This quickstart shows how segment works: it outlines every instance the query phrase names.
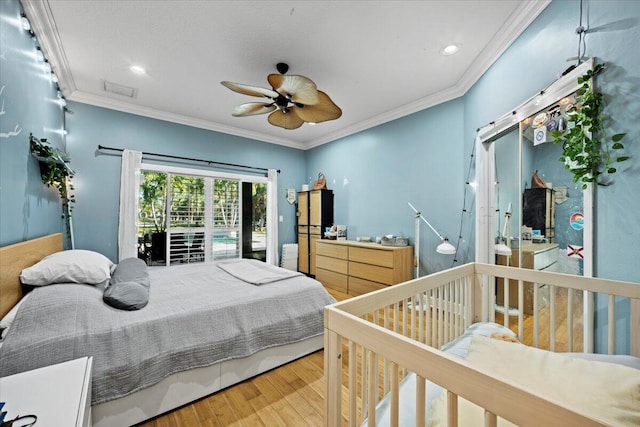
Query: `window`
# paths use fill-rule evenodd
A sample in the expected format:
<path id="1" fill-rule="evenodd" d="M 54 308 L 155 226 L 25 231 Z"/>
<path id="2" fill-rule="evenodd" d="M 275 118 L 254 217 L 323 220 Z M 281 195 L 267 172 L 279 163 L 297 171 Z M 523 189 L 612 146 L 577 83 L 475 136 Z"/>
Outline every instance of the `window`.
<path id="1" fill-rule="evenodd" d="M 252 253 L 261 251 L 264 256 L 266 235 L 266 179 L 261 177 L 241 176 L 236 177 L 214 176 L 199 176 L 200 171 L 143 164 L 141 182 L 138 193 L 139 201 L 138 224 L 139 257 L 144 259 L 150 265 L 168 265 L 205 262 L 216 260 L 246 256 L 242 238 L 243 209 L 249 210 L 250 242 L 250 257 L 264 259 Z M 242 192 L 248 189 L 252 201 L 257 200 L 248 206 L 242 203 Z"/>

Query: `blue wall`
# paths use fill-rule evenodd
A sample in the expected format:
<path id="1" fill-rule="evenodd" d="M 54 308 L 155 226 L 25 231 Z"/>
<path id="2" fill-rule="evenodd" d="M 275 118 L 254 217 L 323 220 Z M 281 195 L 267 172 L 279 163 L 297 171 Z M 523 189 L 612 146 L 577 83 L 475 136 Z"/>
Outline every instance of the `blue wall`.
<path id="1" fill-rule="evenodd" d="M 68 115 L 67 147 L 77 174 L 75 180 L 77 204 L 74 214 L 77 247 L 100 251 L 115 260 L 120 158 L 95 154 L 98 144 L 282 169 L 279 179 L 279 211 L 284 217 L 279 236 L 280 244 L 294 241 L 294 208 L 285 201 L 284 188 L 297 188 L 322 170 L 336 195 L 336 222 L 348 225 L 348 238 L 393 234 L 413 237 L 413 214 L 406 202 L 412 202 L 438 230 L 455 242 L 460 234 L 458 264 L 474 259 L 474 194 L 466 184 L 476 129 L 496 119 L 555 80 L 571 64 L 565 60 L 577 53 L 578 0 L 553 1 L 545 10 L 463 97 L 333 142 L 306 152 L 76 103 L 69 106 L 76 114 Z M 595 275 L 619 280 L 640 281 L 640 271 L 634 264 L 638 259 L 640 189 L 640 127 L 640 1 L 585 1 L 592 33 L 587 34 L 587 54 L 610 65 L 598 79 L 599 88 L 607 95 L 607 113 L 616 132 L 626 132 L 626 152 L 633 159 L 622 166 L 612 186 L 596 188 L 596 234 Z M 55 101 L 55 89 L 33 58 L 34 43 L 18 25 L 19 3 L 15 0 L 0 2 L 1 36 L 0 83 L 6 114 L 0 116 L 0 132 L 6 133 L 18 124 L 23 130 L 18 136 L 0 139 L 0 245 L 62 230 L 59 202 L 56 193 L 40 184 L 36 161 L 28 155 L 28 132 L 51 139 L 57 147 L 65 148 L 59 133 L 63 120 L 60 107 Z M 439 239 L 421 224 L 421 274 L 430 273 L 452 266 L 453 257 L 434 253 Z M 618 303 L 618 328 L 622 337 L 628 337 L 628 300 Z M 628 342 L 621 338 L 620 351 L 628 351 Z M 597 333 L 598 341 L 605 341 L 600 327 Z M 598 317 L 598 326 L 607 320 Z"/>
<path id="2" fill-rule="evenodd" d="M 503 115 L 554 81 L 571 63 L 565 59 L 576 55 L 578 38 L 575 33 L 579 20 L 579 0 L 553 1 L 543 12 L 468 92 L 463 98 L 342 139 L 309 151 L 306 170 L 310 176 L 321 170 L 326 173 L 336 192 L 336 218 L 349 226 L 349 238 L 382 233 L 413 235 L 411 213 L 405 207 L 407 201 L 413 201 L 433 225 L 444 233 L 455 237 L 462 217 L 464 226 L 459 246 L 458 263 L 473 259 L 474 235 L 473 228 L 474 220 L 460 213 L 469 160 L 472 153 L 476 129 Z M 640 271 L 635 264 L 640 254 L 637 244 L 640 237 L 640 193 L 640 129 L 637 125 L 640 112 L 640 1 L 585 1 L 592 32 L 586 35 L 587 54 L 609 64 L 609 69 L 598 78 L 598 86 L 606 94 L 607 112 L 614 132 L 626 132 L 626 153 L 634 158 L 620 167 L 613 186 L 596 188 L 596 232 L 595 274 L 600 277 L 640 282 Z M 422 272 L 430 273 L 450 266 L 451 259 L 434 253 L 436 238 L 427 230 L 420 235 L 428 241 L 420 243 Z M 629 352 L 629 303 L 624 300 L 618 302 L 618 351 Z M 473 209 L 473 195 L 464 201 L 464 207 Z M 599 307 L 597 325 L 607 323 Z M 603 329 L 598 327 L 597 340 L 605 343 Z M 342 184 L 344 176 L 348 178 L 349 185 Z"/>
<path id="3" fill-rule="evenodd" d="M 634 266 L 640 250 L 634 249 L 640 233 L 638 186 L 640 182 L 640 164 L 638 160 L 640 152 L 640 128 L 636 125 L 640 115 L 640 23 L 640 1 L 585 1 L 589 8 L 590 26 L 594 32 L 587 34 L 587 56 L 595 56 L 598 61 L 608 63 L 610 67 L 597 79 L 598 87 L 606 96 L 607 107 L 605 113 L 610 119 L 611 132 L 628 132 L 625 139 L 626 153 L 635 158 L 620 167 L 612 186 L 596 188 L 596 272 L 598 276 L 622 280 L 640 281 L 640 271 Z M 577 37 L 575 33 L 579 17 L 579 1 L 554 1 L 488 71 L 465 96 L 465 153 L 471 153 L 473 136 L 478 127 L 500 116 L 551 83 L 570 63 L 565 60 L 577 53 Z M 631 249 L 627 251 L 615 250 L 619 246 Z"/>
<path id="4" fill-rule="evenodd" d="M 62 208 L 57 190 L 42 185 L 37 161 L 29 154 L 29 132 L 40 138 L 47 138 L 55 147 L 64 149 L 62 133 L 63 119 L 62 107 L 58 100 L 56 87 L 44 69 L 44 64 L 36 59 L 35 41 L 22 27 L 20 20 L 20 4 L 16 1 L 0 1 L 0 103 L 2 110 L 0 117 L 0 245 L 5 245 L 48 234 L 63 231 L 63 223 L 61 219 Z"/>
<path id="5" fill-rule="evenodd" d="M 281 170 L 278 179 L 278 209 L 284 220 L 279 226 L 279 244 L 295 242 L 295 208 L 286 201 L 286 188 L 299 188 L 299 183 L 304 181 L 304 151 L 167 122 L 79 103 L 70 102 L 68 108 L 74 113 L 67 115 L 68 136 L 67 146 L 76 175 L 74 184 L 77 203 L 73 214 L 76 247 L 98 251 L 117 262 L 117 237 L 121 160 L 120 155 L 106 155 L 97 151 L 98 145 L 171 155 L 204 159 Z M 184 167 L 199 167 L 193 165 Z"/>
<path id="6" fill-rule="evenodd" d="M 335 223 L 347 225 L 348 239 L 354 240 L 359 236 L 375 237 L 390 234 L 409 237 L 413 245 L 415 214 L 408 205 L 410 201 L 436 229 L 455 243 L 459 232 L 462 201 L 460 182 L 464 172 L 462 146 L 463 104 L 460 98 L 310 150 L 307 161 L 307 172 L 311 177 L 321 171 L 327 176 L 328 186 L 335 194 Z M 440 270 L 452 266 L 453 256 L 440 255 L 434 251 L 440 241 L 423 222 L 420 231 L 421 274 Z"/>
<path id="7" fill-rule="evenodd" d="M 637 245 L 640 234 L 638 189 L 640 185 L 640 129 L 637 125 L 640 113 L 640 1 L 584 1 L 588 8 L 589 26 L 593 31 L 586 36 L 587 47 L 586 55 L 609 64 L 608 70 L 598 77 L 598 87 L 606 96 L 607 107 L 605 113 L 610 119 L 611 133 L 628 132 L 625 139 L 626 153 L 633 159 L 621 166 L 612 186 L 595 188 L 595 275 L 599 277 L 640 282 L 640 271 L 635 264 L 640 254 Z M 471 141 L 477 128 L 507 112 L 554 81 L 570 64 L 565 59 L 576 55 L 578 38 L 575 33 L 579 20 L 579 1 L 553 1 L 465 96 L 465 154 L 471 153 Z M 629 337 L 629 301 L 622 300 L 617 303 L 618 351 L 629 352 L 629 343 L 621 337 Z M 603 313 L 604 301 L 598 297 L 597 305 L 598 309 L 597 326 L 606 324 L 607 320 Z M 606 342 L 603 328 L 597 328 L 597 342 Z"/>

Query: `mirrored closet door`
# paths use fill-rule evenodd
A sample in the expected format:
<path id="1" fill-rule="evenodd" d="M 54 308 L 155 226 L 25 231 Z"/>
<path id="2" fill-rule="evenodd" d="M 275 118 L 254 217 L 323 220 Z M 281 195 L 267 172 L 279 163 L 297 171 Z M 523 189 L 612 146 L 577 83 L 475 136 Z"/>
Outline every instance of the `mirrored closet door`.
<path id="1" fill-rule="evenodd" d="M 476 141 L 477 199 L 476 226 L 476 261 L 510 266 L 588 276 L 592 276 L 592 188 L 582 189 L 573 182 L 573 175 L 560 160 L 563 146 L 554 143 L 550 132 L 568 127 L 567 112 L 575 107 L 574 92 L 578 89 L 577 78 L 594 64 L 586 62 L 490 125 L 479 130 Z M 551 306 L 557 307 L 556 299 L 561 297 L 563 309 L 590 312 L 591 297 L 583 298 L 583 294 L 558 295 L 546 285 L 526 282 L 504 283 L 500 280 L 483 286 L 489 300 L 495 298 L 498 308 L 497 313 L 488 313 L 490 319 L 504 319 L 504 324 L 510 324 L 509 317 L 523 321 L 530 317 L 549 316 L 548 312 Z M 584 319 L 584 331 L 591 331 L 590 319 Z"/>

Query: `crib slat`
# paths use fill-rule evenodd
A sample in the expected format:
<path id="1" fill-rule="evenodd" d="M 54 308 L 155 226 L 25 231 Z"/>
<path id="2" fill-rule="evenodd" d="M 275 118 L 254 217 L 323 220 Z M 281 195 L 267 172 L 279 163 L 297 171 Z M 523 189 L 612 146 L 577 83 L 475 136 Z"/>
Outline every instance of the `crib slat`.
<path id="1" fill-rule="evenodd" d="M 418 294 L 418 307 L 420 307 L 420 311 L 418 319 L 418 340 L 423 343 L 424 342 L 424 319 L 428 314 L 424 311 L 428 310 L 424 303 L 424 295 L 422 292 Z"/>
<path id="2" fill-rule="evenodd" d="M 389 360 L 386 358 L 384 358 L 383 387 L 383 393 L 386 394 L 389 390 Z M 389 306 L 385 306 L 384 311 L 384 325 L 385 329 L 389 329 Z"/>
<path id="3" fill-rule="evenodd" d="M 437 343 L 438 348 L 444 345 L 443 338 L 443 332 L 444 334 L 443 326 L 444 322 L 443 303 L 443 297 L 442 292 L 443 294 L 442 286 L 437 288 L 438 300 L 438 345 Z"/>
<path id="4" fill-rule="evenodd" d="M 368 389 L 368 406 L 370 410 L 368 414 L 368 427 L 375 427 L 376 421 L 376 412 L 375 410 L 377 402 L 377 394 L 378 396 L 377 387 L 377 368 L 376 363 L 377 359 L 376 355 L 373 351 L 367 350 L 368 356 L 368 377 L 367 382 L 369 386 Z"/>
<path id="5" fill-rule="evenodd" d="M 325 329 L 324 334 L 324 345 L 325 357 L 324 361 L 325 383 L 325 418 L 327 425 L 340 425 L 342 416 L 341 411 L 341 404 L 342 394 L 334 391 L 341 390 L 342 386 L 341 382 L 342 378 L 342 337 L 331 330 Z"/>
<path id="6" fill-rule="evenodd" d="M 367 354 L 368 350 L 361 346 L 361 395 L 362 409 L 361 411 L 363 419 L 368 416 L 368 389 L 367 385 L 368 371 L 368 363 Z"/>
<path id="7" fill-rule="evenodd" d="M 474 305 L 473 296 L 474 298 L 473 287 L 475 282 L 472 276 L 466 276 L 465 279 L 465 294 L 464 305 L 466 309 L 465 318 L 465 322 L 463 326 L 466 330 L 474 320 L 473 315 Z"/>
<path id="8" fill-rule="evenodd" d="M 356 426 L 357 418 L 357 344 L 353 341 L 349 340 L 349 345 L 348 349 L 349 353 L 349 364 L 348 368 L 349 376 L 348 380 L 349 392 L 349 426 Z"/>
<path id="9" fill-rule="evenodd" d="M 539 312 L 538 307 L 539 309 L 538 294 L 538 287 L 537 283 L 533 283 L 533 347 L 539 347 L 538 339 L 539 333 Z"/>
<path id="10" fill-rule="evenodd" d="M 497 427 L 497 416 L 489 411 L 485 410 L 484 415 L 484 423 L 485 427 Z"/>
<path id="11" fill-rule="evenodd" d="M 415 417 L 416 421 L 416 425 L 421 427 L 425 425 L 425 393 L 426 379 L 416 374 L 416 401 L 415 407 L 416 412 Z"/>
<path id="12" fill-rule="evenodd" d="M 390 391 L 391 395 L 390 418 L 390 427 L 398 427 L 399 423 L 399 392 L 398 369 L 398 365 L 392 362 L 390 365 L 391 377 L 391 384 Z"/>
<path id="13" fill-rule="evenodd" d="M 594 349 L 594 345 L 593 340 L 591 333 L 594 327 L 594 293 L 589 291 L 584 290 L 583 293 L 583 328 L 584 352 L 592 353 Z"/>
<path id="14" fill-rule="evenodd" d="M 524 341 L 524 284 L 522 280 L 519 280 L 518 283 L 518 336 L 521 341 Z"/>
<path id="15" fill-rule="evenodd" d="M 432 303 L 432 299 L 428 290 L 425 294 L 425 302 L 424 300 L 425 308 L 425 342 L 427 345 L 431 345 L 432 334 L 431 333 L 432 323 L 431 321 L 433 309 Z"/>
<path id="16" fill-rule="evenodd" d="M 456 284 L 455 301 L 456 314 L 454 318 L 454 334 L 456 337 L 460 335 L 460 307 L 462 307 L 461 302 L 461 280 L 456 280 Z"/>
<path id="17" fill-rule="evenodd" d="M 458 396 L 454 393 L 450 391 L 447 391 L 447 413 L 448 427 L 458 427 Z"/>
<path id="18" fill-rule="evenodd" d="M 608 297 L 608 354 L 612 355 L 615 354 L 615 295 L 611 294 Z"/>
<path id="19" fill-rule="evenodd" d="M 566 352 L 573 352 L 573 332 L 574 322 L 573 315 L 574 291 L 571 289 L 567 289 L 567 317 L 566 315 L 567 321 L 567 347 Z"/>
<path id="20" fill-rule="evenodd" d="M 433 346 L 437 346 L 437 341 L 438 337 L 437 330 L 438 323 L 437 318 L 438 310 L 437 293 L 437 289 L 433 289 L 430 293 L 431 294 L 430 298 L 431 304 L 430 303 L 431 311 L 431 317 L 432 321 L 431 324 L 432 328 L 431 333 L 431 340 L 429 345 Z"/>
<path id="21" fill-rule="evenodd" d="M 556 349 L 556 301 L 556 287 L 552 285 L 549 285 L 550 300 L 549 329 L 549 350 L 555 353 Z"/>
<path id="22" fill-rule="evenodd" d="M 509 306 L 510 296 L 510 279 L 504 277 L 503 282 L 503 301 L 504 307 L 503 326 L 509 328 L 509 312 L 510 304 Z"/>
<path id="23" fill-rule="evenodd" d="M 394 332 L 398 332 L 399 328 L 399 321 L 400 323 L 399 314 L 399 304 L 397 301 L 394 305 L 394 326 L 393 328 Z"/>

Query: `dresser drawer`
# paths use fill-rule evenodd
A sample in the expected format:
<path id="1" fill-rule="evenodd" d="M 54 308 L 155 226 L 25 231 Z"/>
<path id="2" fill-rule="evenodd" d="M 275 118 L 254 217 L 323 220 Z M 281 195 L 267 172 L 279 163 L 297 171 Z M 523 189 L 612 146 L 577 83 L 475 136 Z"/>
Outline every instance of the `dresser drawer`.
<path id="1" fill-rule="evenodd" d="M 318 266 L 316 269 L 316 279 L 320 282 L 326 287 L 337 290 L 344 293 L 347 293 L 348 287 L 348 276 L 321 268 Z"/>
<path id="2" fill-rule="evenodd" d="M 533 263 L 533 269 L 538 270 L 542 270 L 546 269 L 553 264 L 558 261 L 559 254 L 558 256 L 559 249 L 557 247 L 544 251 L 535 253 Z"/>
<path id="3" fill-rule="evenodd" d="M 394 266 L 394 254 L 392 250 L 388 250 L 356 247 L 351 247 L 349 250 L 349 260 L 367 264 L 371 264 L 391 268 Z"/>
<path id="4" fill-rule="evenodd" d="M 329 257 L 323 256 L 316 256 L 316 268 L 320 268 L 331 271 L 347 275 L 348 271 L 348 263 L 346 260 Z"/>
<path id="5" fill-rule="evenodd" d="M 350 261 L 349 260 L 348 271 L 350 276 L 373 281 L 389 285 L 394 284 L 393 269 L 379 266 Z"/>
<path id="6" fill-rule="evenodd" d="M 349 294 L 355 296 L 360 295 L 377 290 L 387 288 L 387 286 L 380 283 L 354 277 L 349 277 L 348 284 L 348 290 Z"/>
<path id="7" fill-rule="evenodd" d="M 309 233 L 311 234 L 320 235 L 321 233 L 321 227 L 319 226 L 309 226 Z"/>
<path id="8" fill-rule="evenodd" d="M 327 256 L 329 257 L 345 259 L 346 260 L 348 256 L 348 246 L 336 244 L 318 242 L 316 245 L 317 255 Z"/>
<path id="9" fill-rule="evenodd" d="M 306 226 L 298 226 L 298 233 L 301 234 L 308 234 L 309 230 L 309 227 L 305 225 Z"/>

